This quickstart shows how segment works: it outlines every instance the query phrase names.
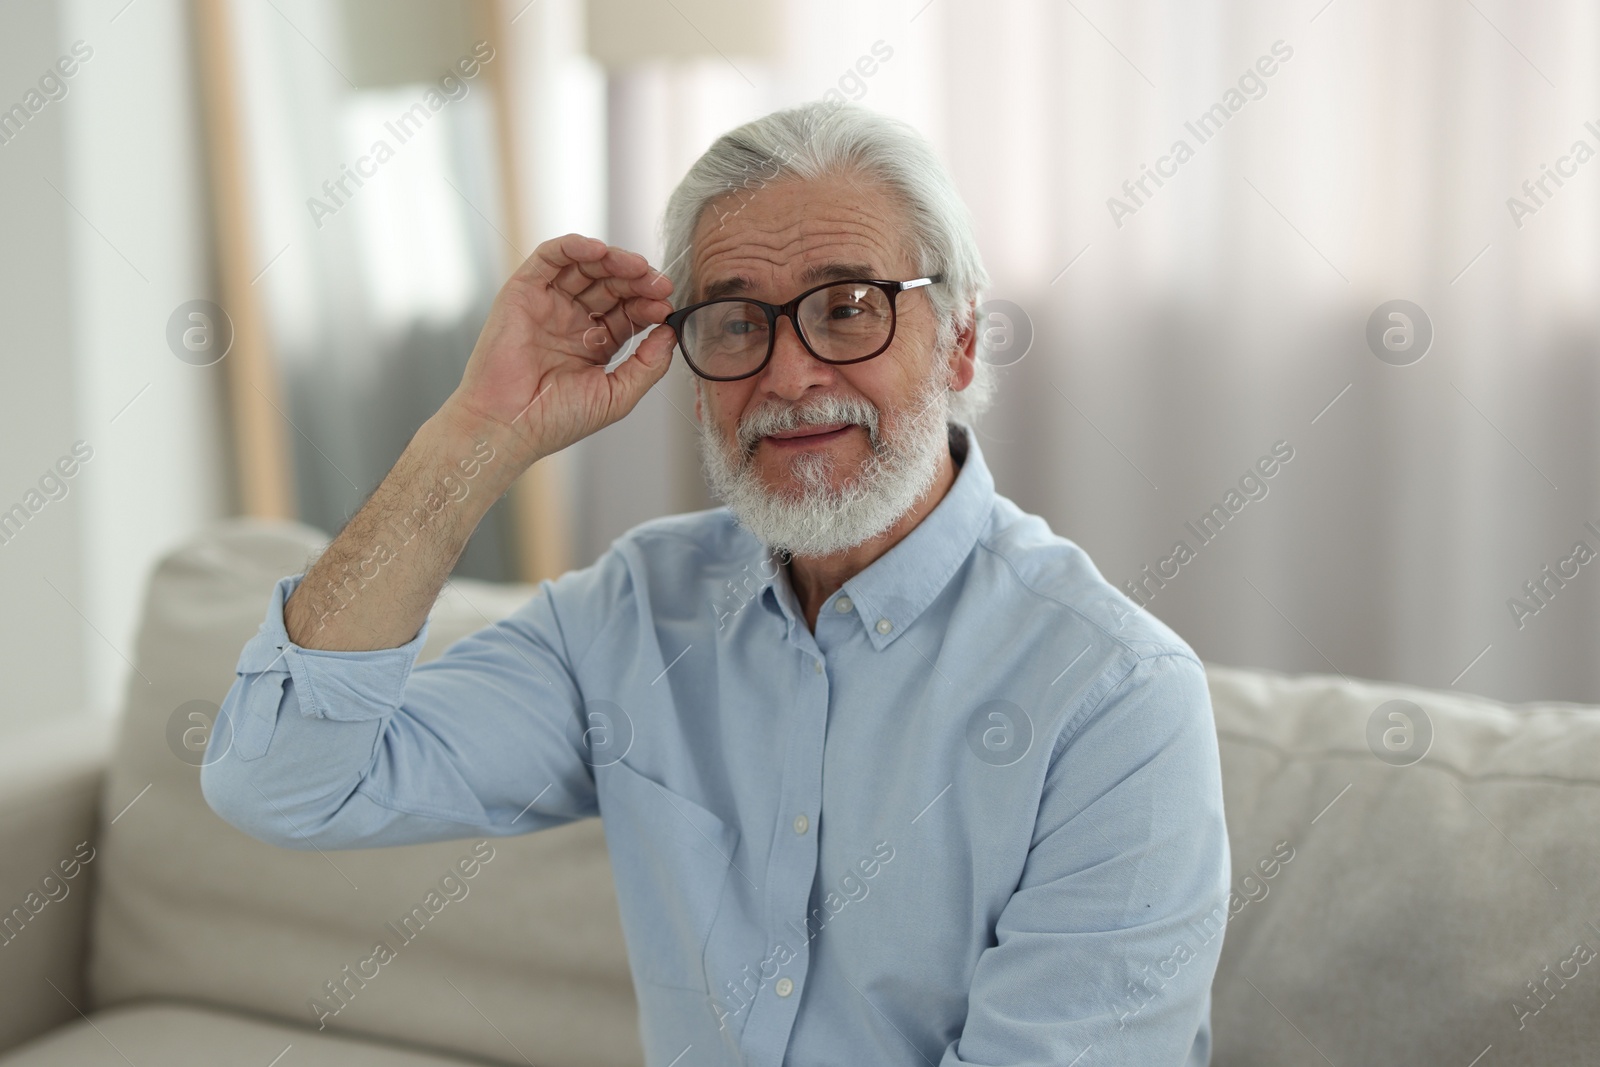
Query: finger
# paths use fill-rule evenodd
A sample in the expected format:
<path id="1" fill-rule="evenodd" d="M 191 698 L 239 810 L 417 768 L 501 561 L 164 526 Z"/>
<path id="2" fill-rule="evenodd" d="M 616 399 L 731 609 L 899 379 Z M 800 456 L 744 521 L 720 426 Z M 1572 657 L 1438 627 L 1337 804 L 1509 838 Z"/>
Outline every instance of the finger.
<path id="1" fill-rule="evenodd" d="M 672 309 L 665 301 L 635 299 L 620 303 L 605 318 L 614 337 L 623 342 L 663 321 Z"/>
<path id="2" fill-rule="evenodd" d="M 574 298 L 587 289 L 596 281 L 596 276 L 590 271 L 586 271 L 582 264 L 573 263 L 564 267 L 547 281 L 551 289 Z"/>
<path id="3" fill-rule="evenodd" d="M 609 357 L 634 336 L 660 322 L 671 309 L 664 301 L 634 301 L 619 303 L 606 313 L 593 312 L 590 316 L 591 322 L 583 337 L 585 354 L 591 358 L 603 354 Z"/>
<path id="4" fill-rule="evenodd" d="M 632 295 L 652 297 L 665 300 L 673 291 L 673 281 L 665 274 L 648 265 L 645 274 L 627 279 L 626 286 Z M 617 287 L 622 288 L 624 283 L 619 278 Z"/>
<path id="5" fill-rule="evenodd" d="M 654 279 L 660 275 L 651 269 L 647 260 L 641 254 L 607 245 L 605 254 L 597 258 L 577 260 L 561 268 L 549 281 L 551 286 L 571 296 L 576 296 L 595 281 L 612 280 L 620 286 L 624 280 L 643 280 L 651 290 L 661 290 L 661 283 Z M 665 295 L 663 290 L 655 295 Z"/>
<path id="6" fill-rule="evenodd" d="M 614 308 L 625 303 L 631 307 L 638 306 L 639 301 L 655 304 L 666 304 L 665 298 L 670 291 L 670 281 L 663 285 L 642 277 L 637 279 L 621 279 L 609 278 L 597 280 L 585 289 L 574 295 L 573 299 L 591 313 L 610 314 Z M 649 321 L 661 321 L 659 316 Z M 665 281 L 664 276 L 657 275 L 661 280 Z"/>
<path id="7" fill-rule="evenodd" d="M 637 296 L 665 299 L 672 291 L 671 280 L 646 266 L 645 271 L 635 276 L 621 276 L 606 274 L 595 275 L 596 264 L 580 264 L 565 268 L 552 279 L 550 286 L 584 305 L 587 310 L 607 312 L 617 301 Z"/>
<path id="8" fill-rule="evenodd" d="M 608 254 L 602 262 L 618 277 L 634 277 L 648 274 L 651 269 L 647 259 L 641 253 L 615 246 L 608 246 Z"/>
<path id="9" fill-rule="evenodd" d="M 670 327 L 660 324 L 644 339 L 632 355 L 616 367 L 611 376 L 614 384 L 614 396 L 623 414 L 632 409 L 641 397 L 662 378 L 670 366 L 676 337 Z"/>
<path id="10" fill-rule="evenodd" d="M 590 312 L 589 322 L 582 335 L 583 356 L 591 361 L 608 362 L 628 336 L 626 319 L 622 316 L 620 305 L 611 313 Z"/>
<path id="11" fill-rule="evenodd" d="M 651 324 L 661 323 L 674 309 L 668 301 L 643 297 L 628 299 L 622 304 L 629 319 L 642 329 Z"/>
<path id="12" fill-rule="evenodd" d="M 549 285 L 562 270 L 580 262 L 591 262 L 602 258 L 609 253 L 609 247 L 603 241 L 575 233 L 569 233 L 541 243 L 517 270 L 517 274 L 539 278 Z"/>
<path id="13" fill-rule="evenodd" d="M 589 312 L 596 312 L 603 315 L 611 315 L 611 310 L 632 294 L 632 285 L 624 278 L 615 278 L 605 277 L 596 280 L 570 296 Z M 559 281 L 556 288 L 560 288 Z"/>

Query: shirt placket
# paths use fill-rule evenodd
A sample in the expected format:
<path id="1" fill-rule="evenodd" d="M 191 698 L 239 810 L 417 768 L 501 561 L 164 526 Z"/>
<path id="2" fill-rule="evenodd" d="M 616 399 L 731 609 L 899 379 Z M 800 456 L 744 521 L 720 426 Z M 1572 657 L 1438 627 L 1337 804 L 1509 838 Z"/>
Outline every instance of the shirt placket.
<path id="1" fill-rule="evenodd" d="M 822 772 L 827 720 L 832 685 L 824 647 L 800 624 L 790 629 L 788 644 L 792 650 L 797 693 L 796 720 L 786 748 L 780 791 L 779 829 L 768 867 L 768 891 L 766 904 L 768 951 L 782 941 L 794 951 L 794 957 L 764 983 L 752 1006 L 750 1020 L 744 1032 L 742 1046 L 749 1063 L 778 1067 L 785 1056 L 811 963 L 805 922 L 817 873 L 821 824 Z M 851 619 L 819 619 L 818 629 L 825 644 L 830 644 L 825 626 L 839 628 L 831 634 L 835 642 Z M 823 612 L 833 614 L 834 602 L 830 600 Z"/>

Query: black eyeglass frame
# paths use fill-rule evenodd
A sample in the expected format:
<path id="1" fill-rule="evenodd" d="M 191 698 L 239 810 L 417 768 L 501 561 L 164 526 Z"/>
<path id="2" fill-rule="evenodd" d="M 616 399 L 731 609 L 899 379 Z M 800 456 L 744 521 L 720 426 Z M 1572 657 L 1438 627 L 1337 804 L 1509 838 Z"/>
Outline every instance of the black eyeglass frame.
<path id="1" fill-rule="evenodd" d="M 797 336 L 808 353 L 820 361 L 830 365 L 845 365 L 863 362 L 881 354 L 892 344 L 898 324 L 896 300 L 899 293 L 943 282 L 943 274 L 937 274 L 905 281 L 874 279 L 843 279 L 825 282 L 803 292 L 793 299 L 781 305 L 739 296 L 720 297 L 692 304 L 669 313 L 663 321 L 674 331 L 676 345 L 692 371 L 702 379 L 720 382 L 738 381 L 759 374 L 769 364 L 775 349 L 777 319 L 782 316 L 788 316 Z M 812 294 L 831 287 L 851 284 L 876 286 L 888 295 L 890 312 L 890 329 L 884 344 L 869 354 L 845 360 L 833 360 L 822 356 L 812 347 L 799 322 L 797 313 L 800 303 Z M 754 304 L 765 312 L 768 328 L 768 350 L 759 364 L 749 372 L 734 376 L 717 376 L 704 373 L 696 366 L 683 341 L 682 324 L 692 312 L 711 305 L 732 302 Z"/>

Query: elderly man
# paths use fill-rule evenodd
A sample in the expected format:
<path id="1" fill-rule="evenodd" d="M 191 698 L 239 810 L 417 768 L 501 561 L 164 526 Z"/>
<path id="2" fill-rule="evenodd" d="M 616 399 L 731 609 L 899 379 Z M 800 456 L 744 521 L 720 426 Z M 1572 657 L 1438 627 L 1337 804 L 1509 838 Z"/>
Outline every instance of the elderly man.
<path id="1" fill-rule="evenodd" d="M 971 425 L 990 389 L 974 312 L 986 279 L 965 207 L 927 143 L 908 127 L 855 106 L 816 105 L 777 112 L 724 135 L 691 167 L 665 210 L 665 275 L 637 255 L 576 234 L 544 242 L 501 289 L 455 393 L 418 431 L 392 471 L 308 572 L 280 580 L 223 708 L 233 721 L 234 749 L 202 772 L 207 801 L 234 826 L 287 848 L 349 848 L 534 831 L 597 815 L 603 819 L 649 1064 L 1205 1065 L 1210 1057 L 1210 985 L 1222 943 L 1230 876 L 1216 739 L 1202 664 L 1183 641 L 1106 582 L 1083 551 L 998 493 Z M 666 372 L 675 348 L 695 374 L 704 468 L 724 507 L 647 522 L 627 532 L 594 564 L 545 583 L 523 608 L 415 667 L 430 608 L 480 517 L 528 466 L 623 417 Z"/>

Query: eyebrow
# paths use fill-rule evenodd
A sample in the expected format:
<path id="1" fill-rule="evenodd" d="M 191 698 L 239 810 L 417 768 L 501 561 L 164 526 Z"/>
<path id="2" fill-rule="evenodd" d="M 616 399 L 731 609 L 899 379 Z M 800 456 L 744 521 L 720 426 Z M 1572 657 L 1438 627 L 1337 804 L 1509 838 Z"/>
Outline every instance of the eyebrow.
<path id="1" fill-rule="evenodd" d="M 807 287 L 827 281 L 858 279 L 870 279 L 878 277 L 878 271 L 870 265 L 859 263 L 832 262 L 812 265 L 800 273 L 799 281 Z M 736 275 L 714 281 L 705 286 L 699 300 L 704 301 L 748 292 L 756 286 L 747 276 Z"/>

